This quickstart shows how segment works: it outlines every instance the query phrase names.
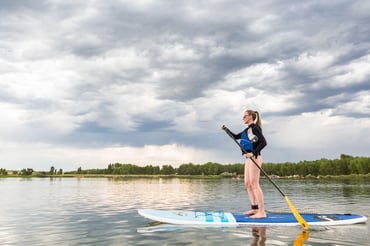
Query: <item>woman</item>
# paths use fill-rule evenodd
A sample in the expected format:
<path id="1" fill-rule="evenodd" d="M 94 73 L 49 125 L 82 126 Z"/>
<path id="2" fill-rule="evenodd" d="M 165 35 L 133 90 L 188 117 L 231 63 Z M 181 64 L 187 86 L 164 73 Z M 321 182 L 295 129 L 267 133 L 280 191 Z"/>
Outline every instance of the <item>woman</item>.
<path id="1" fill-rule="evenodd" d="M 267 144 L 265 139 L 262 133 L 261 124 L 262 126 L 261 117 L 259 112 L 251 110 L 246 110 L 244 114 L 243 118 L 243 122 L 249 126 L 242 132 L 238 134 L 230 133 L 237 139 L 241 139 L 241 143 L 246 153 L 246 158 L 244 172 L 244 184 L 248 193 L 251 203 L 251 210 L 244 212 L 250 215 L 251 218 L 265 218 L 266 216 L 264 205 L 264 196 L 261 188 L 259 184 L 260 174 L 260 169 L 256 165 L 251 159 L 252 158 L 261 168 L 262 164 L 262 160 L 261 151 Z M 227 127 L 223 125 L 222 128 L 228 130 Z M 250 143 L 250 147 L 244 143 Z"/>

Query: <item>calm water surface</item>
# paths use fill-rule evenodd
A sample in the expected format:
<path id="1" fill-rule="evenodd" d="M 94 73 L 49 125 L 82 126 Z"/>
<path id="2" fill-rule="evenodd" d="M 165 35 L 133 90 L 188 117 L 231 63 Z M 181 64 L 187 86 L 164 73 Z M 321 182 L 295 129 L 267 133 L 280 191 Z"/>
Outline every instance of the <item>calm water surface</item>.
<path id="1" fill-rule="evenodd" d="M 137 214 L 137 209 L 142 208 L 243 211 L 249 208 L 249 202 L 241 181 L 229 179 L 218 180 L 160 179 L 62 178 L 35 178 L 29 179 L 8 178 L 0 180 L 0 245 L 264 245 L 256 243 L 265 235 L 265 245 L 369 245 L 370 223 L 347 226 L 316 228 L 303 235 L 300 227 L 279 227 L 257 228 L 248 227 L 226 228 L 208 228 L 176 227 L 163 224 L 157 225 Z M 358 213 L 370 217 L 370 181 L 287 180 L 276 180 L 276 182 L 300 212 L 317 212 Z M 290 211 L 284 199 L 267 180 L 261 180 L 265 195 L 266 209 L 274 211 Z"/>

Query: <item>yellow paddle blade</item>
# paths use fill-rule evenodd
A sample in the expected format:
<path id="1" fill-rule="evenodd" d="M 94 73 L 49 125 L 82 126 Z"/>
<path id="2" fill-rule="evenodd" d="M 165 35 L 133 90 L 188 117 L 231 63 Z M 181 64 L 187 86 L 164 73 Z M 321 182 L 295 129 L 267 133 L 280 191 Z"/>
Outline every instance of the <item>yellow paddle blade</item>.
<path id="1" fill-rule="evenodd" d="M 308 230 L 308 225 L 307 223 L 298 212 L 293 205 L 287 196 L 284 196 L 284 197 L 290 208 L 294 216 L 297 220 L 302 226 L 305 229 L 303 230 Z"/>
<path id="2" fill-rule="evenodd" d="M 295 240 L 293 245 L 296 246 L 300 246 L 304 245 L 304 241 L 307 241 L 309 237 L 309 231 L 307 230 L 302 231 L 300 234 L 299 234 Z"/>

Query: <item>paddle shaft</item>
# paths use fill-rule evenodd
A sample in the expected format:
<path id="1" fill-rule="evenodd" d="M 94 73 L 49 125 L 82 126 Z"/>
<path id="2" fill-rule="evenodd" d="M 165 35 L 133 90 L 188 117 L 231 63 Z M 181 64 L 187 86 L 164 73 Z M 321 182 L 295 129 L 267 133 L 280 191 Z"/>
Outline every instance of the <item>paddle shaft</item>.
<path id="1" fill-rule="evenodd" d="M 305 230 L 308 230 L 308 225 L 307 223 L 298 212 L 295 208 L 291 201 L 289 199 L 282 191 L 277 185 L 268 175 L 256 162 L 253 158 L 249 158 L 259 169 L 264 175 L 275 187 L 285 199 L 289 206 L 293 214 L 297 220 L 302 226 Z M 243 148 L 240 143 L 236 140 L 234 136 L 227 127 L 223 128 L 223 129 L 237 144 L 240 148 L 243 154 L 245 154 L 247 153 Z"/>

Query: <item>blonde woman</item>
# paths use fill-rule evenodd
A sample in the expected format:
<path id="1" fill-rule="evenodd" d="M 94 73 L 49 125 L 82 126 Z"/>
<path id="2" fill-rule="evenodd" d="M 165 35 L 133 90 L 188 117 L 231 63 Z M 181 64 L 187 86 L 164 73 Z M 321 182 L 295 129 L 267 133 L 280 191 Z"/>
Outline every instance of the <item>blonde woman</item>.
<path id="1" fill-rule="evenodd" d="M 222 129 L 226 129 L 233 135 L 235 139 L 241 139 L 240 143 L 245 151 L 246 158 L 244 172 L 244 184 L 248 193 L 250 199 L 251 205 L 251 210 L 246 211 L 245 213 L 251 215 L 250 218 L 266 218 L 266 213 L 264 207 L 264 195 L 259 183 L 260 177 L 260 169 L 252 162 L 251 157 L 255 161 L 257 165 L 262 166 L 262 160 L 261 151 L 267 144 L 265 139 L 262 133 L 262 127 L 261 117 L 258 111 L 251 110 L 244 111 L 243 122 L 249 126 L 245 130 L 238 134 L 234 134 L 223 125 Z"/>

